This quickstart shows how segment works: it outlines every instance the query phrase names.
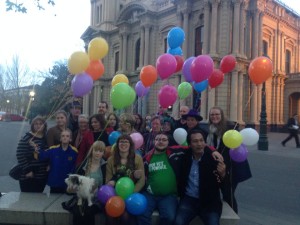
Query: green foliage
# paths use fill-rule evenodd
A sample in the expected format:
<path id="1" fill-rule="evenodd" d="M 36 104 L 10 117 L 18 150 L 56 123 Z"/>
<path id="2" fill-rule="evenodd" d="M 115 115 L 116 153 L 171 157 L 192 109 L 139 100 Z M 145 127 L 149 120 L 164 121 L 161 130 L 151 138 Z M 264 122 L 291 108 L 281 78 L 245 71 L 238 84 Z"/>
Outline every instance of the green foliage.
<path id="1" fill-rule="evenodd" d="M 72 99 L 71 84 L 72 76 L 69 74 L 66 62 L 62 63 L 63 62 L 56 62 L 55 64 L 49 72 L 48 76 L 40 86 L 36 86 L 35 90 L 36 94 L 33 102 L 31 106 L 31 117 L 38 115 L 43 115 L 49 117 L 53 115 L 58 109 L 62 109 L 66 107 L 67 103 Z"/>
<path id="2" fill-rule="evenodd" d="M 25 4 L 21 2 L 22 3 L 16 2 L 18 1 L 13 2 L 9 0 L 6 0 L 6 11 L 13 11 L 23 13 L 27 13 L 27 8 Z M 55 1 L 53 0 L 32 0 L 33 2 L 39 10 L 45 10 L 45 5 L 47 4 L 51 6 L 53 6 L 55 5 Z M 24 1 L 26 0 L 22 0 Z"/>

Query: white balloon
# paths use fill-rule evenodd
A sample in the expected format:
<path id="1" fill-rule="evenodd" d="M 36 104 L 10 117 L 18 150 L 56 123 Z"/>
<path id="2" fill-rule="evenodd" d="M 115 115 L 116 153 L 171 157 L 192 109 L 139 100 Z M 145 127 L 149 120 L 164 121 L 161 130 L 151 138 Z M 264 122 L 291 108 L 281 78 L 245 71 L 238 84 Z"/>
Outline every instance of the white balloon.
<path id="1" fill-rule="evenodd" d="M 187 133 L 185 129 L 181 128 L 178 128 L 174 131 L 173 136 L 176 142 L 180 145 L 184 143 L 185 142 L 187 137 Z"/>
<path id="2" fill-rule="evenodd" d="M 251 146 L 257 144 L 257 143 L 259 139 L 259 135 L 257 131 L 255 129 L 251 128 L 244 128 L 244 129 L 240 131 L 241 136 L 242 134 L 243 140 L 243 144 L 247 146 Z"/>

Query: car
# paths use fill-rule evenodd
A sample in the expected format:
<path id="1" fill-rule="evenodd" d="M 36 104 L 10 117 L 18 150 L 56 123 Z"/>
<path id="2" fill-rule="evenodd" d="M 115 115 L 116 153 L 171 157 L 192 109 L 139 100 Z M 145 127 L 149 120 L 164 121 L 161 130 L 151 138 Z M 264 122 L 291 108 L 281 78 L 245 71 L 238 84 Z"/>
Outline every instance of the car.
<path id="1" fill-rule="evenodd" d="M 20 115 L 16 114 L 12 114 L 4 112 L 0 113 L 0 121 L 22 121 L 26 120 L 26 118 Z"/>
<path id="2" fill-rule="evenodd" d="M 0 121 L 3 121 L 3 119 L 5 116 L 6 112 L 0 111 Z"/>

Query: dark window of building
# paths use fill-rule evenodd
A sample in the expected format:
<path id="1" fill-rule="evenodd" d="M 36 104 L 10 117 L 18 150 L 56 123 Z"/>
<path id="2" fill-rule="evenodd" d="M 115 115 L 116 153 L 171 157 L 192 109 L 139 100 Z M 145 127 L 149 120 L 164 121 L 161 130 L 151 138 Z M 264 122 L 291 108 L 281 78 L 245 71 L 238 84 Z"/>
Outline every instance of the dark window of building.
<path id="1" fill-rule="evenodd" d="M 135 50 L 135 71 L 139 66 L 139 62 L 140 62 L 139 58 L 140 60 L 140 39 L 138 39 L 136 43 Z"/>
<path id="2" fill-rule="evenodd" d="M 291 63 L 291 52 L 288 50 L 286 50 L 285 63 L 285 70 L 286 74 L 289 74 L 290 73 Z"/>
<path id="3" fill-rule="evenodd" d="M 268 56 L 268 42 L 267 41 L 263 41 L 263 54 L 264 56 Z"/>
<path id="4" fill-rule="evenodd" d="M 202 54 L 203 48 L 203 26 L 199 26 L 201 27 L 197 27 L 195 31 L 195 56 L 200 55 Z"/>
<path id="5" fill-rule="evenodd" d="M 115 70 L 115 74 L 119 69 L 119 51 L 115 52 L 115 69 L 114 67 Z"/>
<path id="6" fill-rule="evenodd" d="M 95 20 L 96 24 L 99 24 L 100 22 L 100 6 L 97 6 L 96 9 L 96 18 L 95 16 L 96 20 L 96 22 Z"/>
<path id="7" fill-rule="evenodd" d="M 164 51 L 166 54 L 168 47 L 167 38 L 165 38 L 164 41 Z"/>

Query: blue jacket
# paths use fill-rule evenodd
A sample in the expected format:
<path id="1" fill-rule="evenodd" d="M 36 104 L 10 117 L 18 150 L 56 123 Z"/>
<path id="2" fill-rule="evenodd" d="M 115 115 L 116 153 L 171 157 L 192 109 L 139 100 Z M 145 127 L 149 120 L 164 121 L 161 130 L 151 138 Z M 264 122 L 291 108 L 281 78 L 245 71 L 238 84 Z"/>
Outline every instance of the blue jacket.
<path id="1" fill-rule="evenodd" d="M 49 149 L 40 151 L 39 156 L 39 160 L 43 160 L 48 159 L 50 162 L 50 169 L 47 184 L 51 187 L 59 187 L 66 188 L 67 186 L 65 182 L 65 178 L 67 178 L 69 174 L 73 173 L 75 169 L 75 163 L 77 156 L 78 153 L 76 148 L 70 145 L 68 147 L 66 151 L 62 149 L 61 145 L 54 145 L 56 146 L 51 146 Z"/>

